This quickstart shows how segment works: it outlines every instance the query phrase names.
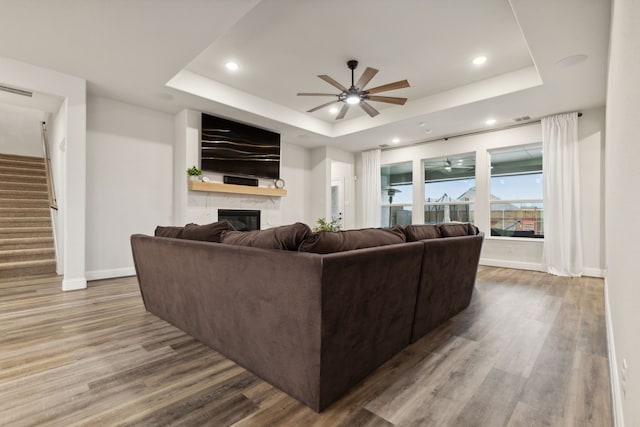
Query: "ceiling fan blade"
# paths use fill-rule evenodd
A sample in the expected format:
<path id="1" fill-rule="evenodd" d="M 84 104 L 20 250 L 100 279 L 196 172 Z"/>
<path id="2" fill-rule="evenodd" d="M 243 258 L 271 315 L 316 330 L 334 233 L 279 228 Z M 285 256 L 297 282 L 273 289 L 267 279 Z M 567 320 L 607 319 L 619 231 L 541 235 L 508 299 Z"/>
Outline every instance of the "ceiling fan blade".
<path id="1" fill-rule="evenodd" d="M 374 108 L 363 100 L 359 103 L 361 107 L 370 117 L 374 117 L 380 113 Z"/>
<path id="2" fill-rule="evenodd" d="M 410 83 L 406 80 L 402 80 L 402 81 L 395 82 L 393 83 L 387 84 L 370 89 L 366 91 L 368 94 L 372 94 L 386 91 L 410 87 Z"/>
<path id="3" fill-rule="evenodd" d="M 335 87 L 344 92 L 344 91 L 348 90 L 345 87 L 335 80 L 327 75 L 318 75 L 318 77 Z"/>
<path id="4" fill-rule="evenodd" d="M 362 90 L 378 72 L 378 70 L 370 67 L 367 67 L 356 84 L 355 87 Z"/>
<path id="5" fill-rule="evenodd" d="M 325 93 L 297 93 L 297 96 L 338 96 L 340 95 Z"/>
<path id="6" fill-rule="evenodd" d="M 310 113 L 313 112 L 335 103 L 339 101 L 338 100 L 334 100 L 329 102 L 318 106 L 309 110 L 306 111 Z"/>
<path id="7" fill-rule="evenodd" d="M 345 103 L 339 113 L 336 117 L 336 118 L 334 119 L 339 120 L 345 117 L 346 114 L 349 109 L 350 104 Z"/>
<path id="8" fill-rule="evenodd" d="M 407 100 L 407 98 L 394 97 L 380 96 L 366 96 L 366 99 L 370 101 L 381 102 L 390 103 L 400 105 L 404 105 Z"/>

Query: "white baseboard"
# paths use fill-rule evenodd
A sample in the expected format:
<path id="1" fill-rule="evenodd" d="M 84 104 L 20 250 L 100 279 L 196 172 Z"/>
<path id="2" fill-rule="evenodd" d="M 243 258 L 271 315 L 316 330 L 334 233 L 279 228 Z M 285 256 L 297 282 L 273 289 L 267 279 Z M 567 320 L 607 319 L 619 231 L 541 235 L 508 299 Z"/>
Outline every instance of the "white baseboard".
<path id="1" fill-rule="evenodd" d="M 62 290 L 65 291 L 71 291 L 75 290 L 86 289 L 87 285 L 87 281 L 86 278 L 82 277 L 81 278 L 69 279 L 63 279 L 62 284 Z"/>
<path id="2" fill-rule="evenodd" d="M 605 312 L 605 318 L 609 363 L 612 401 L 614 420 L 614 426 L 619 427 L 624 427 L 624 422 L 620 384 L 615 345 L 609 300 L 608 291 L 608 286 L 606 277 L 604 282 Z"/>
<path id="3" fill-rule="evenodd" d="M 88 271 L 86 274 L 87 280 L 100 280 L 104 279 L 121 277 L 130 276 L 134 276 L 136 273 L 134 267 L 127 267 L 123 268 L 103 270 Z"/>
<path id="4" fill-rule="evenodd" d="M 493 259 L 481 258 L 479 262 L 480 265 L 508 268 L 519 269 L 524 270 L 543 271 L 541 263 L 533 263 L 517 261 L 502 260 L 498 259 Z"/>
<path id="5" fill-rule="evenodd" d="M 603 269 L 593 268 L 585 267 L 587 268 L 583 268 L 583 276 L 593 277 L 600 278 L 604 278 L 605 276 L 605 270 Z"/>

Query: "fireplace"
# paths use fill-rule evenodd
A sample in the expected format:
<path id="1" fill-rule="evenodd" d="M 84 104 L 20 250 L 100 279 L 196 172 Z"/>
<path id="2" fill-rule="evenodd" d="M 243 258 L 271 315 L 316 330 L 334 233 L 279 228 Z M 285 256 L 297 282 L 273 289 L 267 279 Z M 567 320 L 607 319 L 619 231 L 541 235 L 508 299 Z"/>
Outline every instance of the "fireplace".
<path id="1" fill-rule="evenodd" d="M 260 230 L 260 210 L 236 210 L 218 209 L 218 220 L 227 220 L 238 230 L 243 231 Z"/>

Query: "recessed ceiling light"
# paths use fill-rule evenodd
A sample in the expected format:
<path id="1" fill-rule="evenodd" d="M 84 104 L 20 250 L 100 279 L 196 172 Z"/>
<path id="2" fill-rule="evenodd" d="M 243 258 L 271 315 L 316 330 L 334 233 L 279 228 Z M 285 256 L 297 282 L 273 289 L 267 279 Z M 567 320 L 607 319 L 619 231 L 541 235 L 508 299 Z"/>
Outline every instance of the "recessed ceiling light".
<path id="1" fill-rule="evenodd" d="M 425 134 L 430 134 L 432 133 L 432 129 L 426 129 L 425 132 Z"/>
<path id="2" fill-rule="evenodd" d="M 419 126 L 423 127 L 427 124 L 425 122 L 421 122 L 420 121 Z"/>
<path id="3" fill-rule="evenodd" d="M 330 108 L 329 112 L 332 114 L 334 114 L 338 112 L 339 111 L 338 108 L 334 107 L 333 107 L 331 108 Z"/>
<path id="4" fill-rule="evenodd" d="M 496 123 L 496 119 L 490 118 L 492 119 L 487 119 L 485 122 L 486 125 L 492 125 Z"/>
<path id="5" fill-rule="evenodd" d="M 475 65 L 480 65 L 484 64 L 487 60 L 487 57 L 485 56 L 479 56 L 475 58 L 474 58 L 472 62 Z"/>
<path id="6" fill-rule="evenodd" d="M 239 69 L 239 65 L 237 63 L 233 62 L 230 61 L 225 64 L 225 67 L 230 71 L 235 71 Z"/>
<path id="7" fill-rule="evenodd" d="M 398 144 L 400 141 L 400 139 L 398 138 L 393 138 L 392 141 L 393 144 Z"/>

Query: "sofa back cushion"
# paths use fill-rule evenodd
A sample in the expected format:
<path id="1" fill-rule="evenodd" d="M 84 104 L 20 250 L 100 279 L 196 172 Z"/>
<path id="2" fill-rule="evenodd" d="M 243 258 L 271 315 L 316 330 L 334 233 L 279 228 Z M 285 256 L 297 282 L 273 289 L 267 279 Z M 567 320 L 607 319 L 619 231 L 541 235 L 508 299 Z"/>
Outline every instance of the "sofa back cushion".
<path id="1" fill-rule="evenodd" d="M 311 234 L 311 230 L 308 225 L 299 222 L 294 224 L 276 227 L 264 230 L 246 231 L 225 231 L 222 235 L 221 243 L 244 246 L 256 247 L 266 249 L 277 249 L 297 251 L 301 243 Z"/>
<path id="2" fill-rule="evenodd" d="M 406 236 L 406 240 L 409 242 L 438 238 L 441 237 L 440 229 L 438 225 L 432 224 L 426 224 L 422 225 L 407 225 L 402 228 Z"/>
<path id="3" fill-rule="evenodd" d="M 406 242 L 406 238 L 400 227 L 395 227 L 390 229 L 374 228 L 355 230 L 339 231 L 335 232 L 331 231 L 322 231 L 314 233 L 305 240 L 299 247 L 299 251 L 323 254 L 346 251 L 365 248 L 388 245 Z"/>
<path id="4" fill-rule="evenodd" d="M 477 229 L 473 224 L 467 223 L 443 223 L 439 225 L 441 237 L 453 237 L 470 235 L 474 235 L 478 234 Z"/>
<path id="5" fill-rule="evenodd" d="M 213 242 L 217 243 L 221 243 L 221 236 L 224 231 L 231 230 L 236 230 L 234 226 L 227 220 L 220 221 L 205 225 L 200 225 L 192 223 L 186 224 L 182 232 L 181 238 L 191 240 L 196 240 Z"/>
<path id="6" fill-rule="evenodd" d="M 157 237 L 180 238 L 181 238 L 184 227 L 176 226 L 157 226 L 155 230 L 154 235 Z"/>

